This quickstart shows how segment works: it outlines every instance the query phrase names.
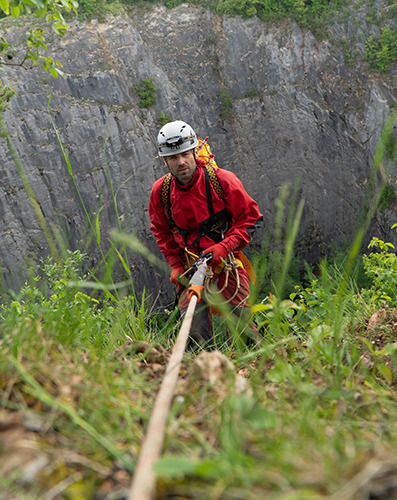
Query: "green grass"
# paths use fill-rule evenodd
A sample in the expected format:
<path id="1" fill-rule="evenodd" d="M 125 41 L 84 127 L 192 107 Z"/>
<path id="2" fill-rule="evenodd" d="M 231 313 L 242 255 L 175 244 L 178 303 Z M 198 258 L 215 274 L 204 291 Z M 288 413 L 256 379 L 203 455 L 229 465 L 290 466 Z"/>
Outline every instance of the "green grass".
<path id="1" fill-rule="evenodd" d="M 351 481 L 363 468 L 396 461 L 397 412 L 396 389 L 397 345 L 396 273 L 389 273 L 387 282 L 380 278 L 394 265 L 390 245 L 375 238 L 370 245 L 379 249 L 365 257 L 365 272 L 379 276 L 365 290 L 358 291 L 354 280 L 343 269 L 322 263 L 320 277 L 312 276 L 308 286 L 297 285 L 284 300 L 276 293 L 286 294 L 282 281 L 286 278 L 301 207 L 289 211 L 283 263 L 274 279 L 274 292 L 253 306 L 255 322 L 264 337 L 260 345 L 244 348 L 223 343 L 222 322 L 218 322 L 218 348 L 233 364 L 233 369 L 222 374 L 213 386 L 194 370 L 196 355 L 186 353 L 167 431 L 164 453 L 157 465 L 159 499 L 173 494 L 198 499 L 270 498 L 275 499 L 343 498 L 344 488 L 353 488 L 356 495 L 363 483 Z M 164 315 L 151 311 L 149 300 L 138 301 L 132 296 L 114 299 L 93 285 L 84 269 L 84 255 L 76 250 L 60 262 L 44 260 L 36 276 L 15 296 L 4 297 L 1 313 L 0 394 L 4 416 L 27 415 L 36 422 L 35 439 L 37 452 L 57 459 L 43 464 L 34 480 L 26 481 L 26 472 L 22 466 L 0 483 L 3 492 L 18 492 L 21 498 L 43 498 L 56 488 L 63 487 L 60 499 L 93 499 L 108 488 L 118 491 L 129 486 L 156 395 L 179 323 L 175 315 L 167 321 Z M 118 243 L 144 252 L 143 246 L 132 238 L 119 235 Z M 239 392 L 235 381 L 244 373 L 245 387 Z M 16 459 L 13 449 L 3 445 L 3 452 Z M 279 204 L 278 219 L 284 218 L 283 205 Z M 29 434 L 29 427 L 21 423 L 23 433 Z M 383 311 L 375 321 L 375 312 Z"/>
<path id="2" fill-rule="evenodd" d="M 324 265 L 322 276 L 313 280 L 310 288 L 296 290 L 288 300 L 279 301 L 272 295 L 254 308 L 257 325 L 262 329 L 264 339 L 260 347 L 237 351 L 224 345 L 222 351 L 233 363 L 235 369 L 210 386 L 192 374 L 195 355 L 186 354 L 167 432 L 164 454 L 156 465 L 161 494 L 185 494 L 197 499 L 226 498 L 308 499 L 336 495 L 363 468 L 376 457 L 382 461 L 396 461 L 396 424 L 397 420 L 396 381 L 397 353 L 395 321 L 397 310 L 389 306 L 394 297 L 369 304 L 348 285 L 341 299 L 337 274 Z M 98 306 L 95 300 L 81 301 L 81 292 L 66 283 L 67 293 L 59 289 L 60 275 L 43 273 L 43 281 L 35 281 L 36 292 L 32 294 L 33 287 L 26 287 L 19 297 L 3 307 L 1 320 L 0 393 L 4 415 L 33 415 L 40 427 L 35 431 L 39 452 L 57 457 L 56 465 L 44 465 L 33 483 L 23 482 L 24 470 L 16 470 L 14 479 L 0 483 L 4 491 L 20 490 L 30 498 L 43 498 L 48 490 L 63 481 L 77 479 L 64 489 L 60 498 L 90 498 L 104 489 L 111 470 L 129 483 L 172 342 L 169 335 L 178 325 L 162 325 L 145 307 L 124 299 L 117 306 L 110 300 Z M 246 386 L 242 393 L 235 392 L 234 382 L 237 371 L 245 374 Z M 370 329 L 369 318 L 379 309 L 387 310 L 382 320 Z M 70 269 L 77 256 L 72 254 L 58 269 Z M 65 459 L 67 452 L 81 458 L 77 462 Z M 50 292 L 46 298 L 39 289 L 58 292 L 57 300 Z M 121 488 L 122 481 L 113 480 L 114 488 Z M 145 339 L 149 344 L 140 344 L 136 340 Z M 66 320 L 68 312 L 75 321 Z"/>

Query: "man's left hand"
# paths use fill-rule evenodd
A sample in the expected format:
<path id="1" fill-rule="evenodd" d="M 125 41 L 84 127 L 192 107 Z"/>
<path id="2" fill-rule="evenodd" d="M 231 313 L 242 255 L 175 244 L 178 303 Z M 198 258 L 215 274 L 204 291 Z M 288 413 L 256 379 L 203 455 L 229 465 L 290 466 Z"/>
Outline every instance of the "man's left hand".
<path id="1" fill-rule="evenodd" d="M 220 263 L 221 259 L 225 259 L 228 252 L 224 245 L 221 243 L 219 243 L 212 246 L 211 246 L 204 251 L 204 255 L 211 253 L 213 256 L 209 263 L 211 265 L 212 269 L 215 269 L 218 265 Z"/>

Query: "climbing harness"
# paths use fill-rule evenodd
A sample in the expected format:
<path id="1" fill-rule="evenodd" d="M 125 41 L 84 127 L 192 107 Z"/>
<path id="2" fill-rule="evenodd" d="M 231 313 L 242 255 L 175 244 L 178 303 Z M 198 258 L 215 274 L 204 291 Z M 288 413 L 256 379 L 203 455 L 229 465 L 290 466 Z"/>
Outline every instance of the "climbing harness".
<path id="1" fill-rule="evenodd" d="M 166 207 L 168 217 L 171 227 L 180 233 L 184 238 L 186 248 L 188 245 L 188 237 L 191 232 L 198 232 L 198 237 L 189 245 L 193 247 L 197 245 L 200 251 L 200 240 L 205 235 L 210 238 L 216 243 L 220 242 L 230 226 L 231 216 L 225 208 L 215 214 L 210 185 L 212 185 L 220 199 L 224 199 L 224 193 L 215 171 L 215 168 L 208 164 L 205 167 L 205 186 L 209 217 L 205 220 L 200 222 L 198 227 L 191 228 L 187 229 L 177 226 L 172 216 L 170 191 L 171 189 L 171 184 L 175 179 L 170 172 L 165 177 L 161 187 L 160 198 L 163 206 Z"/>
<path id="2" fill-rule="evenodd" d="M 163 206 L 167 208 L 167 213 L 170 225 L 184 237 L 186 248 L 188 245 L 188 237 L 191 232 L 195 231 L 199 233 L 196 239 L 191 243 L 191 247 L 197 246 L 200 252 L 200 240 L 205 235 L 212 239 L 216 243 L 220 242 L 230 226 L 231 216 L 225 208 L 219 212 L 215 213 L 212 200 L 211 185 L 218 197 L 222 200 L 224 199 L 224 192 L 220 182 L 216 173 L 217 165 L 214 159 L 215 155 L 212 154 L 208 142 L 208 136 L 204 139 L 198 139 L 198 157 L 206 162 L 205 168 L 205 186 L 209 217 L 205 220 L 199 223 L 199 227 L 186 229 L 177 226 L 172 217 L 170 192 L 171 188 L 171 183 L 176 180 L 170 172 L 164 177 L 160 193 L 160 199 Z"/>

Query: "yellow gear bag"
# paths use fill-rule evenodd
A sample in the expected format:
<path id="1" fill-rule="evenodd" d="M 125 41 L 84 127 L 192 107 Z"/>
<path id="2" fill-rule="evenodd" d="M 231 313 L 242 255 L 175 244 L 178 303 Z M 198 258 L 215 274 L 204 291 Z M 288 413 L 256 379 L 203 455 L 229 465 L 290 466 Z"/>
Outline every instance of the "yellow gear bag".
<path id="1" fill-rule="evenodd" d="M 198 138 L 198 158 L 199 158 L 215 168 L 219 168 L 214 159 L 215 155 L 211 153 L 211 150 L 209 145 L 207 141 L 208 141 L 208 136 L 204 139 Z"/>

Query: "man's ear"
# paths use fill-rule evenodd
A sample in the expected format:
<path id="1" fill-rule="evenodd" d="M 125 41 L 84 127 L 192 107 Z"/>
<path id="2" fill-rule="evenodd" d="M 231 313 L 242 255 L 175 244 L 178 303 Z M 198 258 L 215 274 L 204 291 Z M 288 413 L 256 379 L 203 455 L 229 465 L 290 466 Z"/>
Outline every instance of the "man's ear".
<path id="1" fill-rule="evenodd" d="M 196 161 L 198 157 L 198 147 L 197 147 L 195 148 L 194 149 L 194 154 Z"/>
<path id="2" fill-rule="evenodd" d="M 162 159 L 166 167 L 169 169 L 168 162 L 167 164 L 166 157 L 162 157 Z"/>

